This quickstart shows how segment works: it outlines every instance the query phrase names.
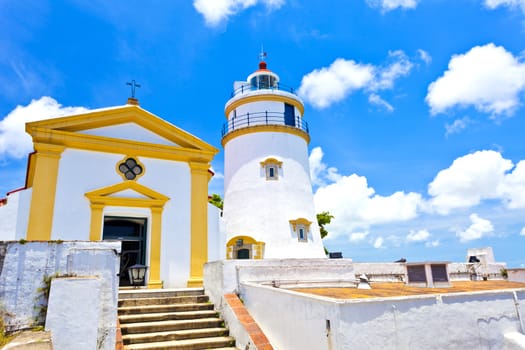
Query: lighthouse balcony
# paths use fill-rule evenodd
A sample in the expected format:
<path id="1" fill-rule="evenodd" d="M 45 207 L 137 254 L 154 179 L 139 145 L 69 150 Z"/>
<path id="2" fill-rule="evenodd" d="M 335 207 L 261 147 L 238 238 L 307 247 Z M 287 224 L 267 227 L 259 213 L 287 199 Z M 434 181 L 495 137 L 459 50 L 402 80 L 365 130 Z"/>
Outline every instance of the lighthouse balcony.
<path id="1" fill-rule="evenodd" d="M 223 137 L 230 133 L 240 129 L 251 127 L 268 125 L 283 126 L 300 130 L 307 134 L 309 133 L 308 124 L 302 117 L 291 115 L 288 113 L 270 112 L 264 111 L 266 112 L 257 112 L 247 113 L 243 115 L 238 115 L 228 120 L 228 122 L 223 125 L 222 132 L 222 137 Z"/>

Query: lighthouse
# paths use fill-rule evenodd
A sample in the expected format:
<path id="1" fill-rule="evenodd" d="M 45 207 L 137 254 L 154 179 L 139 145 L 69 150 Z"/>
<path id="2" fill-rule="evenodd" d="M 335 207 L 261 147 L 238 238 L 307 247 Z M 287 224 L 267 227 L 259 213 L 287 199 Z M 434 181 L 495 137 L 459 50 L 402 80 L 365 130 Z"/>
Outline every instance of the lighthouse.
<path id="1" fill-rule="evenodd" d="M 226 255 L 227 259 L 312 258 L 325 258 L 314 206 L 308 159 L 308 146 L 310 139 L 308 125 L 303 118 L 304 108 L 302 100 L 295 94 L 293 89 L 281 84 L 277 74 L 268 69 L 267 64 L 262 56 L 257 70 L 248 76 L 246 80 L 234 82 L 232 95 L 225 105 L 226 121 L 222 130 L 222 145 L 224 149 L 224 193 L 223 226 L 226 236 Z"/>

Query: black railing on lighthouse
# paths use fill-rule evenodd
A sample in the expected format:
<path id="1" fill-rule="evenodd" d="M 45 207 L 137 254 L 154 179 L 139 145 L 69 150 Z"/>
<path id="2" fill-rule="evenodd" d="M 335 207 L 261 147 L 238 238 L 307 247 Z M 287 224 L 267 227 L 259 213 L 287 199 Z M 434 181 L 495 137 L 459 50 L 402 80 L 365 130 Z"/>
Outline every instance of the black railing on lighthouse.
<path id="1" fill-rule="evenodd" d="M 231 97 L 234 97 L 235 95 L 242 94 L 257 90 L 278 90 L 291 93 L 296 95 L 295 88 L 282 84 L 278 82 L 272 85 L 268 84 L 260 83 L 257 85 L 246 83 L 242 84 L 241 86 L 237 88 L 231 93 Z"/>
<path id="2" fill-rule="evenodd" d="M 228 122 L 223 124 L 222 133 L 223 137 L 229 133 L 234 131 L 240 129 L 252 126 L 265 125 L 281 125 L 299 129 L 309 134 L 308 123 L 299 116 L 293 116 L 285 115 L 285 113 L 275 112 L 256 112 L 254 113 L 248 113 L 244 115 L 238 115 L 228 120 Z"/>

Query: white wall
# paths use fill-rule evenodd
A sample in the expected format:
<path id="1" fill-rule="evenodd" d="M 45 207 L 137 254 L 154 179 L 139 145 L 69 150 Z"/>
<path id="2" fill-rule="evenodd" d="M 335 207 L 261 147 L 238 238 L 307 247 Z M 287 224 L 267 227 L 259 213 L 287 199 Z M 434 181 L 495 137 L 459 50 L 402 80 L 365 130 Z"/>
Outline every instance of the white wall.
<path id="1" fill-rule="evenodd" d="M 14 192 L 7 196 L 7 204 L 3 206 L 0 206 L 0 240 L 18 240 L 26 237 L 28 221 L 28 216 L 32 190 L 31 189 L 19 190 L 21 191 Z"/>
<path id="2" fill-rule="evenodd" d="M 110 241 L 102 242 L 28 242 L 23 244 L 16 242 L 3 242 L 4 253 L 1 260 L 0 295 L 5 313 L 4 318 L 6 329 L 10 331 L 28 328 L 34 325 L 41 318 L 43 307 L 47 302 L 43 294 L 45 288 L 44 277 L 59 275 L 96 276 L 101 281 L 99 305 L 100 309 L 97 336 L 97 341 L 100 345 L 100 349 L 114 349 L 115 343 L 118 294 L 118 279 L 120 242 Z M 74 295 L 80 299 L 82 295 Z M 63 320 L 66 325 L 68 320 Z"/>
<path id="3" fill-rule="evenodd" d="M 236 137 L 225 144 L 225 177 L 224 218 L 227 240 L 239 235 L 252 236 L 255 240 L 266 242 L 264 258 L 324 258 L 325 256 L 317 222 L 309 173 L 308 154 L 306 141 L 298 136 L 280 132 L 259 132 Z M 306 217 L 311 223 L 308 242 L 300 242 L 288 221 Z M 271 157 L 283 162 L 282 167 L 279 171 L 279 179 L 275 181 L 266 180 L 265 172 L 260 163 Z"/>
<path id="4" fill-rule="evenodd" d="M 253 283 L 241 283 L 241 295 L 248 310 L 268 337 L 274 348 L 291 350 L 298 349 L 367 349 L 504 349 L 505 333 L 522 332 L 512 292 L 500 292 L 459 293 L 437 296 L 423 296 L 375 299 L 347 300 L 339 300 L 303 294 L 281 289 L 257 285 Z M 522 315 L 524 310 L 525 288 L 517 294 Z M 330 320 L 331 332 L 327 332 L 325 320 Z"/>

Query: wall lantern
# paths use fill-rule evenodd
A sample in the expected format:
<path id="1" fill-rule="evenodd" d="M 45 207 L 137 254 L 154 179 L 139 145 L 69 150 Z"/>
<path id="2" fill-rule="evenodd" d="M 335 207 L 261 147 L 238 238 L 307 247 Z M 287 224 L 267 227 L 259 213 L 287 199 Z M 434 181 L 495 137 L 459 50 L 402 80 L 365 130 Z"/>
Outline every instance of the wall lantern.
<path id="1" fill-rule="evenodd" d="M 140 264 L 136 264 L 134 265 L 129 267 L 128 269 L 130 284 L 134 286 L 144 286 L 145 284 L 145 277 L 147 268 L 148 267 Z"/>

